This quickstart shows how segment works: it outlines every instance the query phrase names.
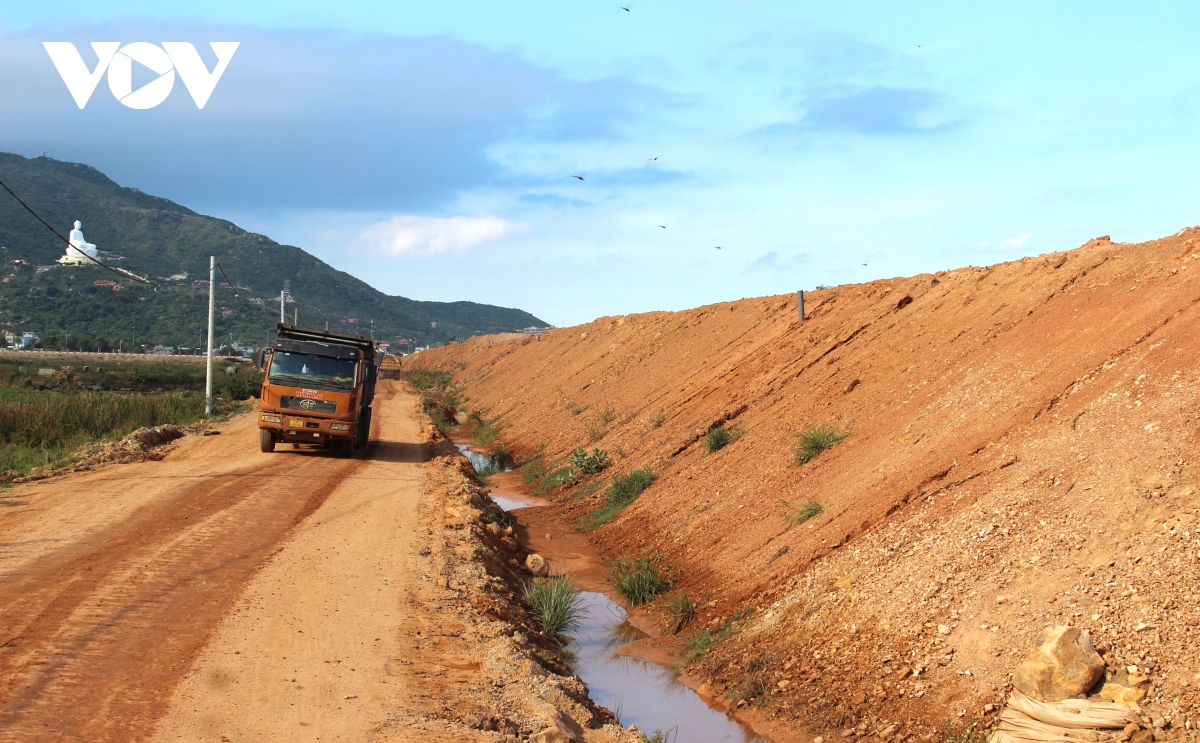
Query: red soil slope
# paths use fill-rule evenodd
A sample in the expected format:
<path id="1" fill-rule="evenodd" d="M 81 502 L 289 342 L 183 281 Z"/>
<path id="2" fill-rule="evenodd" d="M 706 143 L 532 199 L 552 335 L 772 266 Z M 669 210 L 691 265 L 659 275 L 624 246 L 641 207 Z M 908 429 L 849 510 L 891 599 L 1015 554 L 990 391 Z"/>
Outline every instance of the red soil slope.
<path id="1" fill-rule="evenodd" d="M 838 287 L 806 294 L 808 318 L 798 323 L 794 295 L 751 299 L 678 312 L 613 317 L 533 337 L 484 337 L 412 357 L 415 366 L 454 368 L 473 408 L 494 419 L 510 452 L 528 454 L 544 443 L 546 458 L 565 461 L 577 446 L 600 446 L 615 458 L 605 476 L 650 466 L 660 480 L 593 537 L 603 555 L 660 550 L 677 570 L 678 585 L 701 609 L 681 636 L 718 627 L 740 609 L 752 612 L 692 667 L 722 697 L 734 700 L 759 684 L 773 692 L 749 703 L 785 727 L 835 734 L 857 725 L 856 734 L 894 740 L 927 737 L 947 719 L 987 724 L 988 705 L 1002 703 L 1012 670 L 1045 625 L 1072 623 L 1088 628 L 1113 670 L 1128 664 L 1153 669 L 1148 711 L 1180 726 L 1200 715 L 1200 546 L 1196 454 L 1200 421 L 1200 227 L 1137 246 L 1096 239 L 1075 250 L 997 265 Z M 850 437 L 804 466 L 792 463 L 795 433 L 817 423 L 849 429 Z M 558 498 L 563 515 L 576 519 L 598 506 L 602 490 L 573 502 L 586 485 Z M 742 438 L 709 456 L 702 442 L 711 425 L 740 426 Z M 789 522 L 786 503 L 820 502 L 823 514 L 800 526 Z"/>

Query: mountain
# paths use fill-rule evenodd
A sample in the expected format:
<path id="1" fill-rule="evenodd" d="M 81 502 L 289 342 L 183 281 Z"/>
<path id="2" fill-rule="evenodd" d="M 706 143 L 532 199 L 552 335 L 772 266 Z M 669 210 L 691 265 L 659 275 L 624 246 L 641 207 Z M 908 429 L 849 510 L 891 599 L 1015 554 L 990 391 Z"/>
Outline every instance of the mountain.
<path id="1" fill-rule="evenodd" d="M 286 281 L 294 301 L 286 306 L 289 323 L 298 309 L 302 325 L 369 333 L 384 341 L 402 337 L 421 345 L 547 324 L 525 311 L 469 302 L 425 302 L 387 295 L 299 249 L 241 229 L 229 221 L 203 215 L 168 200 L 119 185 L 90 165 L 0 153 L 0 179 L 65 237 L 77 219 L 81 220 L 87 240 L 99 246 L 101 261 L 151 279 L 151 287 L 93 265 L 62 266 L 55 263 L 67 247 L 7 194 L 0 190 L 0 255 L 5 263 L 0 286 L 0 329 L 37 332 L 42 339 L 68 334 L 174 345 L 199 346 L 206 331 L 207 288 L 194 282 L 208 279 L 209 255 L 215 255 L 242 299 L 230 288 L 220 287 L 216 299 L 216 337 L 257 345 L 272 336 L 279 317 L 279 295 Z"/>

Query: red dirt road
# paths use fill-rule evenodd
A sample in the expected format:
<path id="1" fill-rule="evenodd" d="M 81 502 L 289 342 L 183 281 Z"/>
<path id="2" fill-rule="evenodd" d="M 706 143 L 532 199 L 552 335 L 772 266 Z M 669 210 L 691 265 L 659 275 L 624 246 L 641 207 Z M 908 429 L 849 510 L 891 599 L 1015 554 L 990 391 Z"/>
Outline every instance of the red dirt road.
<path id="1" fill-rule="evenodd" d="M 0 522 L 0 741 L 47 740 L 124 741 L 149 738 L 173 694 L 224 616 L 230 612 L 263 564 L 288 541 L 296 526 L 332 499 L 365 492 L 414 518 L 424 448 L 411 413 L 411 398 L 386 383 L 381 385 L 373 439 L 383 438 L 364 459 L 342 459 L 320 453 L 285 449 L 269 455 L 257 451 L 253 415 L 237 417 L 219 436 L 189 439 L 163 461 L 123 466 L 16 487 L 0 496 L 4 522 Z M 371 555 L 359 555 L 358 564 L 371 560 Z"/>

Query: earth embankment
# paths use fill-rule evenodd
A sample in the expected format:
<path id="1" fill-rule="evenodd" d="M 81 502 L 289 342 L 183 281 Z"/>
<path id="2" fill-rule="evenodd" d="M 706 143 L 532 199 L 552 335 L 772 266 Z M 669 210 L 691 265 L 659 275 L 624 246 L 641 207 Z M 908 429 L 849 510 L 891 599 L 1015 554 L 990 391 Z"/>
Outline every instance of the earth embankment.
<path id="1" fill-rule="evenodd" d="M 689 667 L 719 703 L 747 707 L 785 727 L 897 740 L 932 736 L 946 720 L 987 725 L 1004 698 L 1013 668 L 1046 625 L 1075 624 L 1089 629 L 1112 672 L 1134 664 L 1153 678 L 1144 705 L 1186 735 L 1200 723 L 1198 476 L 1196 465 L 1200 394 L 1200 227 L 1137 246 L 1096 239 L 1078 249 L 1010 262 L 808 292 L 806 319 L 798 321 L 795 295 L 748 299 L 679 312 L 610 317 L 521 339 L 480 337 L 413 356 L 409 364 L 454 370 L 472 408 L 493 424 L 510 453 L 564 465 L 577 447 L 602 447 L 614 461 L 603 477 L 649 467 L 660 477 L 639 499 L 592 535 L 603 555 L 660 551 L 676 570 L 677 588 L 699 605 L 699 615 L 677 640 L 706 628 L 723 637 Z M 805 465 L 794 462 L 796 435 L 813 426 L 829 426 L 850 435 Z M 577 519 L 598 507 L 604 491 L 586 482 L 555 493 L 563 518 Z M 734 443 L 709 454 L 704 439 L 719 424 L 741 433 Z M 820 503 L 821 513 L 801 524 L 794 515 L 803 504 Z"/>

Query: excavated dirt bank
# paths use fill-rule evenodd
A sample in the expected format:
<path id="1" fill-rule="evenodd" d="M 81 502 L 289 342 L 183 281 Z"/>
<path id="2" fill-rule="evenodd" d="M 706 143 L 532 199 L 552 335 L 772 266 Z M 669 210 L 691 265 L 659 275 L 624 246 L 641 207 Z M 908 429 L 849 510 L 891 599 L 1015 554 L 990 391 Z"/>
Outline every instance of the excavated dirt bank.
<path id="1" fill-rule="evenodd" d="M 1200 519 L 1196 457 L 1200 394 L 1200 227 L 1136 246 L 1095 239 L 1078 249 L 996 265 L 808 292 L 806 320 L 798 323 L 794 295 L 749 299 L 679 312 L 609 317 L 532 337 L 483 337 L 413 356 L 409 365 L 453 369 L 470 403 L 497 427 L 508 452 L 564 464 L 577 446 L 602 447 L 614 460 L 602 478 L 649 466 L 660 478 L 633 504 L 591 536 L 601 555 L 660 550 L 676 569 L 677 589 L 695 600 L 700 614 L 678 636 L 661 641 L 676 650 L 699 629 L 728 629 L 688 671 L 707 680 L 707 692 L 785 730 L 895 741 L 933 738 L 947 723 L 990 726 L 1010 687 L 1011 671 L 1045 626 L 1072 623 L 1090 630 L 1111 672 L 1134 664 L 1153 678 L 1143 711 L 1161 722 L 1161 738 L 1196 737 L 1200 721 Z M 850 430 L 851 436 L 802 467 L 792 461 L 795 434 L 814 424 Z M 553 494 L 562 519 L 575 520 L 599 506 L 603 491 L 585 483 Z M 702 443 L 710 428 L 721 423 L 741 429 L 740 439 L 710 455 Z M 821 504 L 823 513 L 800 525 L 786 518 L 809 500 Z"/>

